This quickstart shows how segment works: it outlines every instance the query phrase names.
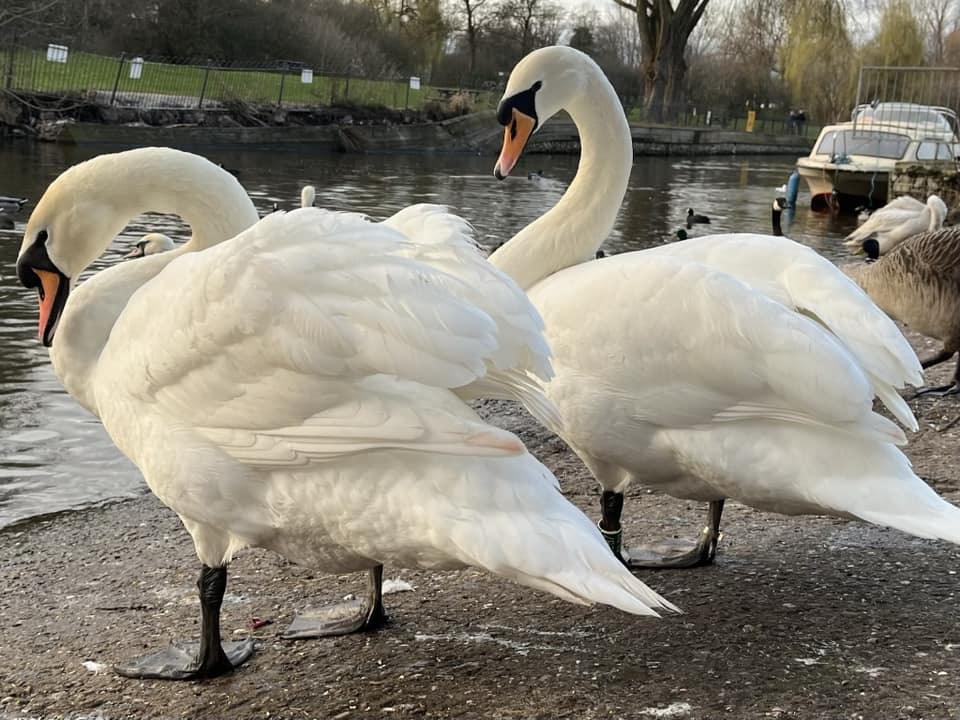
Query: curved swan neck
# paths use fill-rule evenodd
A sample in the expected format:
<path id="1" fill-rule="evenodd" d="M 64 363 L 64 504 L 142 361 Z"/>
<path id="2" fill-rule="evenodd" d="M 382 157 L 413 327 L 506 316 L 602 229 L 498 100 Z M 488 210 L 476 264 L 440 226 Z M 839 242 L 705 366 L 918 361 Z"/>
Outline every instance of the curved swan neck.
<path id="1" fill-rule="evenodd" d="M 580 133 L 581 151 L 577 174 L 561 200 L 549 211 L 522 230 L 490 256 L 490 261 L 510 275 L 523 289 L 529 289 L 541 280 L 562 269 L 593 259 L 597 250 L 612 230 L 628 185 L 633 158 L 631 131 L 618 97 L 612 86 L 596 65 L 584 63 L 584 69 L 590 76 L 581 93 L 564 104 Z"/>
<path id="2" fill-rule="evenodd" d="M 179 255 L 206 248 L 233 237 L 257 222 L 259 218 L 252 201 L 232 175 L 197 156 L 162 148 L 145 148 L 109 156 L 101 156 L 78 166 L 61 177 L 63 184 L 51 188 L 38 205 L 36 215 L 44 203 L 55 204 L 57 196 L 76 194 L 79 202 L 94 202 L 102 209 L 100 225 L 92 229 L 97 234 L 88 250 L 99 256 L 130 220 L 147 211 L 177 214 L 192 228 L 191 240 L 176 250 L 118 264 L 99 272 L 72 290 L 59 323 L 50 353 L 55 371 L 70 394 L 97 415 L 96 399 L 91 393 L 88 379 L 96 369 L 96 363 L 117 319 L 136 290 L 154 277 Z"/>
<path id="3" fill-rule="evenodd" d="M 102 181 L 96 191 L 117 199 L 114 206 L 118 217 L 125 224 L 145 211 L 176 214 L 191 228 L 192 236 L 184 251 L 201 250 L 234 236 L 258 222 L 259 216 L 249 196 L 232 174 L 198 156 L 165 148 L 145 148 L 118 154 L 113 173 Z"/>

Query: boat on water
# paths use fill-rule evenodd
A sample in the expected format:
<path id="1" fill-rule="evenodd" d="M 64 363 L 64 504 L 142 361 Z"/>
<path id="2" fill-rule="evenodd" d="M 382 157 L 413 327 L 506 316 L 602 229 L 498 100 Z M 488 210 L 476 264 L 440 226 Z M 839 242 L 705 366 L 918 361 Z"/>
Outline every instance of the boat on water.
<path id="1" fill-rule="evenodd" d="M 885 102 L 859 105 L 851 112 L 851 121 L 824 126 L 809 156 L 797 159 L 797 170 L 807 184 L 811 194 L 811 207 L 815 210 L 832 208 L 879 207 L 887 202 L 889 175 L 900 161 L 956 161 L 960 154 L 959 120 L 956 111 L 943 107 L 902 102 Z"/>

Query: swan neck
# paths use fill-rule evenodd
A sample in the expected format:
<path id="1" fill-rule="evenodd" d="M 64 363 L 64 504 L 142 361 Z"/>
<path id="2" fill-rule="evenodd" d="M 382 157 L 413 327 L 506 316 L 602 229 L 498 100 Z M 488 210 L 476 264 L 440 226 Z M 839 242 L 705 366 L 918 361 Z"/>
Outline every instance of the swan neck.
<path id="1" fill-rule="evenodd" d="M 81 284 L 74 284 L 59 322 L 50 353 L 55 372 L 69 393 L 94 414 L 98 414 L 90 377 L 97 371 L 97 362 L 116 321 L 137 289 L 152 279 L 181 254 L 204 249 L 235 236 L 257 222 L 259 218 L 252 201 L 233 176 L 209 162 L 190 154 L 150 148 L 106 158 L 102 164 L 80 169 L 75 178 L 78 187 L 97 187 L 95 199 L 109 216 L 103 222 L 100 255 L 129 221 L 145 212 L 177 214 L 192 229 L 192 237 L 186 244 L 175 250 L 117 264 L 101 271 Z"/>
<path id="2" fill-rule="evenodd" d="M 633 159 L 631 132 L 618 97 L 612 86 L 600 70 L 591 68 L 592 74 L 583 91 L 565 106 L 579 132 L 581 151 L 576 176 L 564 195 L 552 209 L 523 229 L 490 257 L 490 261 L 509 274 L 525 289 L 563 269 L 592 259 L 613 228 L 628 185 Z"/>

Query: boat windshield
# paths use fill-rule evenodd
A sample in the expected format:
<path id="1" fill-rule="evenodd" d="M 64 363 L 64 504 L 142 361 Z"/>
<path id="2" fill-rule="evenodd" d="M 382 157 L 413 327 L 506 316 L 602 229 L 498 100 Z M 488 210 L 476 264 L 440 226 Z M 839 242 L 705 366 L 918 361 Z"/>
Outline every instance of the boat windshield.
<path id="1" fill-rule="evenodd" d="M 856 132 L 852 129 L 837 129 L 825 133 L 817 147 L 816 154 L 834 156 L 866 156 L 890 159 L 900 159 L 904 156 L 911 139 L 906 135 L 887 132 L 865 132 L 861 130 Z"/>
<path id="2" fill-rule="evenodd" d="M 924 129 L 935 132 L 952 134 L 953 128 L 944 113 L 932 107 L 908 103 L 881 103 L 875 107 L 858 108 L 854 115 L 854 121 L 858 123 L 876 123 L 897 124 Z"/>

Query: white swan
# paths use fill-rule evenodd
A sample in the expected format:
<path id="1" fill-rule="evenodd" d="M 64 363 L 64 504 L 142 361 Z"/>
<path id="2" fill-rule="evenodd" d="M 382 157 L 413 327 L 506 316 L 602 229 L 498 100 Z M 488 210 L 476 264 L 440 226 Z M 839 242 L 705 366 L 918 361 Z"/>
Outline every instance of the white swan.
<path id="1" fill-rule="evenodd" d="M 948 212 L 946 205 L 937 195 L 930 195 L 925 204 L 909 196 L 901 196 L 871 214 L 865 222 L 847 236 L 845 244 L 874 257 L 887 253 L 906 238 L 925 232 L 936 230 L 942 227 Z"/>
<path id="2" fill-rule="evenodd" d="M 610 232 L 627 186 L 632 160 L 631 134 L 616 94 L 598 66 L 584 54 L 562 46 L 531 52 L 512 72 L 497 116 L 506 127 L 503 150 L 494 173 L 501 178 L 511 171 L 530 133 L 563 107 L 580 129 L 582 152 L 577 176 L 556 206 L 492 254 L 490 260 L 518 279 L 544 317 L 557 371 L 545 391 L 561 412 L 563 428 L 554 428 L 581 457 L 604 488 L 601 527 L 618 550 L 623 492 L 633 479 L 677 497 L 710 501 L 710 522 L 693 551 L 657 561 L 662 565 L 690 565 L 713 559 L 723 501 L 729 497 L 758 508 L 791 514 L 824 513 L 887 525 L 918 535 L 960 542 L 960 513 L 912 473 L 909 461 L 893 444 L 906 441 L 900 429 L 870 409 L 876 391 L 910 428 L 917 423 L 894 387 L 923 380 L 916 356 L 891 321 L 827 259 L 785 238 L 743 234 L 704 237 L 585 263 Z"/>
<path id="3" fill-rule="evenodd" d="M 272 215 L 261 221 L 242 187 L 228 173 L 199 157 L 161 147 L 98 157 L 67 170 L 48 189 L 30 217 L 16 267 L 22 283 L 40 291 L 40 337 L 50 349 L 54 370 L 70 394 L 99 417 L 114 442 L 139 467 L 152 491 L 182 518 L 203 565 L 199 584 L 203 622 L 199 655 L 189 648 L 167 650 L 117 668 L 126 675 L 180 679 L 225 673 L 251 655 L 252 642 L 222 648 L 218 614 L 230 559 L 245 546 L 268 547 L 292 561 L 335 573 L 371 570 L 369 606 L 349 613 L 339 632 L 381 621 L 379 564 L 434 568 L 476 566 L 576 603 L 603 602 L 635 614 L 656 615 L 655 608 L 675 608 L 633 577 L 612 557 L 594 525 L 559 493 L 555 479 L 512 434 L 486 424 L 463 400 L 488 387 L 507 395 L 521 370 L 546 377 L 550 371 L 539 318 L 519 288 L 478 256 L 459 277 L 441 268 L 472 245 L 465 222 L 433 208 L 393 218 L 395 225 L 419 224 L 436 241 L 412 240 L 387 224 L 310 208 Z M 75 280 L 131 218 L 146 210 L 179 214 L 194 232 L 189 242 L 175 250 L 115 265 L 74 288 Z M 483 305 L 463 295 L 464 278 L 476 276 Z M 531 392 L 526 377 L 515 395 Z"/>
<path id="4" fill-rule="evenodd" d="M 301 191 L 301 207 L 313 207 L 315 204 L 316 191 L 314 185 L 305 185 Z"/>
<path id="5" fill-rule="evenodd" d="M 172 250 L 176 247 L 174 241 L 166 235 L 161 233 L 146 233 L 134 246 L 129 253 L 127 253 L 123 258 L 136 258 L 168 251 Z"/>

